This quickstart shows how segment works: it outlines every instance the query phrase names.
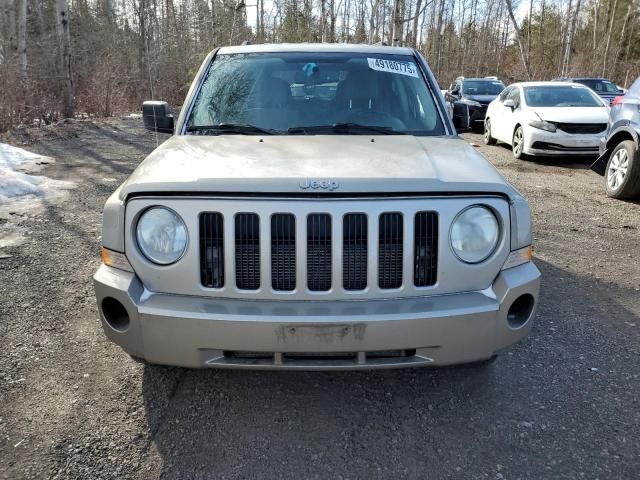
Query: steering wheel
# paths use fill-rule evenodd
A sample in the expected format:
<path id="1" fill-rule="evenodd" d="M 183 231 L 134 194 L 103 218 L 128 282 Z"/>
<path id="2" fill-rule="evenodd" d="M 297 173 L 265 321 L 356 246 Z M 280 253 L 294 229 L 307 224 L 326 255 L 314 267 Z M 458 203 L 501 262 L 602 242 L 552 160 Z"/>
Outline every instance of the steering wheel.
<path id="1" fill-rule="evenodd" d="M 394 118 L 385 113 L 370 110 L 366 109 L 359 109 L 357 110 L 350 110 L 346 116 L 347 122 L 375 124 L 371 122 L 379 122 L 383 120 L 387 120 L 388 121 Z"/>
<path id="2" fill-rule="evenodd" d="M 372 125 L 386 127 L 390 127 L 394 129 L 404 129 L 405 127 L 404 122 L 389 114 L 383 112 L 361 109 L 362 110 L 351 111 L 351 113 L 346 116 L 346 123 L 357 123 L 367 125 Z"/>

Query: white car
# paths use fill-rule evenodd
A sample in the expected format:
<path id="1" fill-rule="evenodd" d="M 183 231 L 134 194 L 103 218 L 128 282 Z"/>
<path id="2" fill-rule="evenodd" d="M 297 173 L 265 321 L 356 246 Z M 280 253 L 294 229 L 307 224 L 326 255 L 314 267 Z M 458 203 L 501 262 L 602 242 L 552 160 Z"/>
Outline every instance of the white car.
<path id="1" fill-rule="evenodd" d="M 489 105 L 485 119 L 484 140 L 485 144 L 491 144 L 500 141 L 511 145 L 514 157 L 521 158 L 527 155 L 598 155 L 599 139 L 606 131 L 610 107 L 597 95 L 581 84 L 564 82 L 524 82 L 510 85 Z"/>

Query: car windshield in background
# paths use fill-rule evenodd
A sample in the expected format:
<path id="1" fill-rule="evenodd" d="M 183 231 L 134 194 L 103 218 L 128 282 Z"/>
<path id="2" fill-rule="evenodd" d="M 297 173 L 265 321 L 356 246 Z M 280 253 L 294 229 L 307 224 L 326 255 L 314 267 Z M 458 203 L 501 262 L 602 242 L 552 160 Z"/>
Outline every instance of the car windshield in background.
<path id="1" fill-rule="evenodd" d="M 599 94 L 605 94 L 609 93 L 613 94 L 618 93 L 618 88 L 612 82 L 604 80 L 594 79 L 592 80 L 576 80 L 576 82 L 584 85 L 590 88 Z"/>
<path id="2" fill-rule="evenodd" d="M 493 80 L 466 80 L 463 84 L 463 93 L 469 95 L 496 95 L 500 94 L 505 87 L 503 83 L 499 81 Z"/>
<path id="3" fill-rule="evenodd" d="M 202 134 L 237 133 L 244 134 L 374 134 L 443 135 L 445 130 L 433 97 L 413 57 L 389 54 L 288 52 L 274 53 L 223 54 L 215 57 L 189 115 L 186 128 L 188 132 Z"/>
<path id="4" fill-rule="evenodd" d="M 526 104 L 532 107 L 603 107 L 604 105 L 600 99 L 588 89 L 580 86 L 562 85 L 557 86 L 532 86 L 524 87 L 524 93 Z"/>

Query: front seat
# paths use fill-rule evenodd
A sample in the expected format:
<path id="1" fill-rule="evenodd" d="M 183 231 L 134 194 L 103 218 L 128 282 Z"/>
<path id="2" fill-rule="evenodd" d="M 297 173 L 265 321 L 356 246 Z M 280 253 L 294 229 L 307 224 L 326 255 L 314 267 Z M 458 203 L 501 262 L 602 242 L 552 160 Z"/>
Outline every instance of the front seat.
<path id="1" fill-rule="evenodd" d="M 357 71 L 353 71 L 337 86 L 336 97 L 338 116 L 336 123 L 358 123 L 366 125 L 388 127 L 398 131 L 406 129 L 405 124 L 388 110 L 394 96 L 390 88 L 390 79 L 381 76 L 386 75 L 392 75 L 387 73 Z"/>
<path id="2" fill-rule="evenodd" d="M 368 72 L 351 71 L 345 80 L 339 83 L 336 92 L 336 99 L 339 108 L 350 110 L 372 110 L 374 107 L 375 97 L 374 93 L 377 88 L 377 82 L 372 82 L 372 76 L 375 75 Z"/>
<path id="3" fill-rule="evenodd" d="M 255 93 L 255 102 L 253 108 L 248 109 L 249 123 L 259 127 L 280 130 L 285 130 L 290 127 L 296 125 L 293 113 L 290 108 L 291 96 L 291 89 L 289 83 L 281 79 L 273 77 L 269 77 L 259 82 L 260 88 Z"/>

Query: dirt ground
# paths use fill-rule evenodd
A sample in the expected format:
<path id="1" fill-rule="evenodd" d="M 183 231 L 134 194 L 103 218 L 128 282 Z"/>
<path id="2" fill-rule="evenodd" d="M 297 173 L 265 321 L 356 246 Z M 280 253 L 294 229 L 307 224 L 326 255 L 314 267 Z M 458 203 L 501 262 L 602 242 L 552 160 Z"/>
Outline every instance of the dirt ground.
<path id="1" fill-rule="evenodd" d="M 46 176 L 78 183 L 63 203 L 49 206 L 44 214 L 18 219 L 28 233 L 26 243 L 6 250 L 10 255 L 0 260 L 0 479 L 65 478 L 301 478 L 638 479 L 640 462 L 640 204 L 607 199 L 600 177 L 587 169 L 585 161 L 515 161 L 507 148 L 477 146 L 532 203 L 535 226 L 536 262 L 543 274 L 541 302 L 532 335 L 485 370 L 471 367 L 347 373 L 255 372 L 180 369 L 137 364 L 105 338 L 98 322 L 91 278 L 99 263 L 100 212 L 107 197 L 155 146 L 155 136 L 141 129 L 141 119 L 126 119 L 74 128 L 72 134 L 13 140 L 58 160 L 43 171 Z M 465 135 L 470 143 L 481 145 L 480 135 Z"/>

